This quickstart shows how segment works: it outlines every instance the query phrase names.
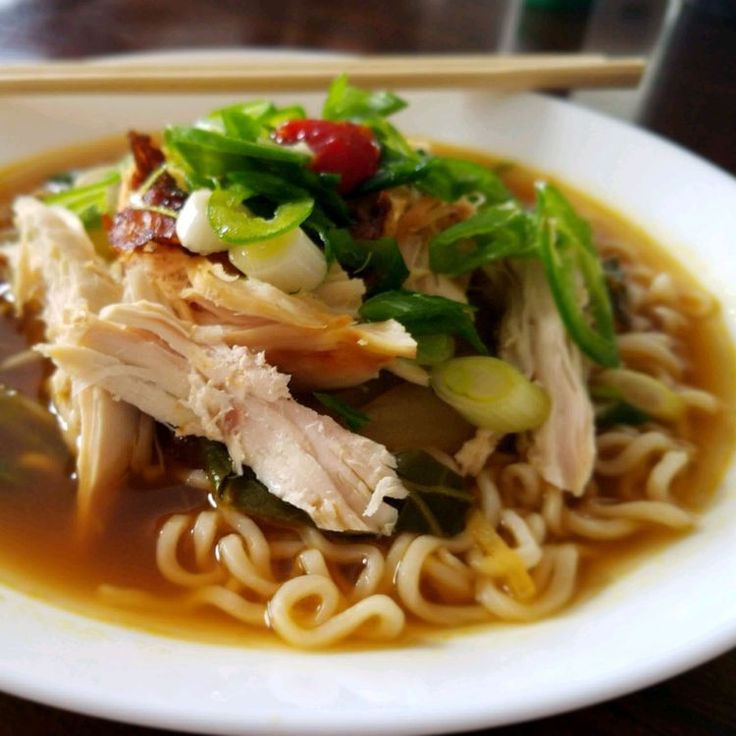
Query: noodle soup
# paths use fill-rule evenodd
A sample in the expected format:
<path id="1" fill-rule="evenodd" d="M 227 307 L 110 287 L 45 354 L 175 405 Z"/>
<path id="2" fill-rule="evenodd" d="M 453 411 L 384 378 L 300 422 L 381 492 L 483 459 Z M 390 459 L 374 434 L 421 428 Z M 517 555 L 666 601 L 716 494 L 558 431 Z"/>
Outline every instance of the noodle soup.
<path id="1" fill-rule="evenodd" d="M 3 423 L 0 447 L 13 447 L 15 480 L 2 495 L 3 527 L 0 543 L 3 576 L 11 585 L 91 614 L 180 636 L 256 644 L 270 630 L 291 645 L 312 648 L 364 642 L 395 644 L 479 624 L 532 621 L 564 610 L 633 560 L 697 526 L 697 510 L 709 499 L 729 458 L 734 439 L 733 412 L 733 354 L 715 303 L 663 250 L 614 212 L 565 187 L 578 212 L 591 223 L 615 314 L 620 367 L 655 393 L 647 411 L 634 404 L 626 373 L 608 374 L 586 357 L 573 359 L 596 410 L 593 469 L 577 491 L 557 486 L 540 470 L 537 425 L 510 432 L 479 427 L 423 383 L 425 374 L 437 381 L 436 369 L 473 352 L 464 336 L 454 335 L 456 355 L 423 364 L 398 354 L 382 365 L 379 377 L 317 385 L 331 371 L 356 372 L 357 352 L 294 350 L 302 325 L 278 323 L 291 342 L 267 343 L 262 311 L 246 346 L 291 375 L 294 400 L 314 413 L 350 422 L 347 406 L 369 421 L 353 431 L 402 458 L 399 477 L 413 491 L 441 485 L 443 506 L 421 494 L 413 512 L 427 524 L 375 534 L 360 528 L 329 529 L 298 507 L 290 518 L 264 504 L 246 511 L 239 503 L 244 491 L 252 501 L 260 475 L 223 487 L 233 468 L 214 472 L 221 447 L 202 448 L 190 435 L 160 418 L 137 431 L 155 451 L 125 473 L 114 494 L 80 513 L 80 490 L 71 474 L 76 458 L 56 436 L 50 453 L 19 444 L 14 421 Z M 389 204 L 379 196 L 362 200 L 352 213 L 363 229 L 352 234 L 360 242 L 392 238 L 399 244 L 415 292 L 436 294 L 418 254 L 438 234 L 471 218 L 478 202 L 433 200 L 402 185 L 391 190 Z M 542 281 L 521 259 L 460 274 L 443 276 L 446 297 L 465 295 L 473 305 L 478 336 L 500 355 L 513 299 Z M 8 300 L 2 327 L 3 384 L 45 404 L 52 398 L 57 407 L 76 393 L 67 389 L 54 399 L 53 366 L 23 352 L 25 345 L 44 341 L 43 306 L 30 298 L 20 322 Z M 42 184 L 52 173 L 115 157 L 119 144 L 110 144 L 111 156 L 99 145 L 41 161 L 4 181 L 3 203 Z M 148 275 L 192 267 L 178 244 L 166 242 L 130 257 L 126 269 L 137 259 Z M 532 207 L 537 173 L 514 165 L 500 167 L 502 182 L 523 206 Z M 213 327 L 213 316 L 202 294 L 172 308 L 179 320 L 188 311 L 200 328 Z M 475 153 L 436 146 L 431 152 L 442 158 L 469 160 L 493 173 L 498 162 Z M 58 371 L 72 371 L 69 353 L 49 350 Z M 226 284 L 237 276 L 216 257 L 199 254 L 224 270 Z M 340 289 L 359 277 L 345 259 L 346 279 L 336 279 Z M 12 396 L 8 405 L 22 417 L 32 410 Z M 185 288 L 193 292 L 206 275 L 189 273 Z M 254 327 L 250 316 L 236 321 L 240 336 Z M 51 433 L 52 417 L 35 416 L 42 432 Z M 135 360 L 116 375 L 142 368 Z M 197 346 L 211 346 L 200 329 Z M 20 261 L 11 259 L 11 284 Z M 163 356 L 176 353 L 172 337 Z M 546 386 L 535 372 L 529 384 Z M 227 349 L 242 345 L 231 334 Z M 128 324 L 128 334 L 145 328 Z"/>

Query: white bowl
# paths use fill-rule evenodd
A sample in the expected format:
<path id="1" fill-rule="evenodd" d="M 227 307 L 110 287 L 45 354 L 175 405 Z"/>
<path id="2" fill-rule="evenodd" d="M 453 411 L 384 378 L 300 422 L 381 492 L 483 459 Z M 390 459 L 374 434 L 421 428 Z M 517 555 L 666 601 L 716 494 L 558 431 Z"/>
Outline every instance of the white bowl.
<path id="1" fill-rule="evenodd" d="M 406 734 L 447 732 L 531 719 L 620 695 L 680 672 L 736 645 L 736 544 L 736 495 L 732 491 L 736 466 L 732 468 L 697 532 L 667 547 L 571 610 L 533 625 L 496 627 L 416 648 L 310 654 L 293 651 L 214 646 L 172 640 L 84 618 L 0 587 L 0 687 L 8 692 L 62 707 L 139 724 L 226 734 Z M 412 105 L 396 119 L 403 130 L 504 155 L 553 174 L 613 206 L 674 250 L 722 301 L 732 334 L 736 323 L 736 181 L 689 153 L 640 130 L 552 99 L 531 95 L 497 96 L 482 93 L 424 92 L 407 95 Z M 5 99 L 0 108 L 0 165 L 46 149 L 133 128 L 154 129 L 169 121 L 186 121 L 232 97 L 81 96 Z M 321 96 L 300 97 L 316 112 Z"/>

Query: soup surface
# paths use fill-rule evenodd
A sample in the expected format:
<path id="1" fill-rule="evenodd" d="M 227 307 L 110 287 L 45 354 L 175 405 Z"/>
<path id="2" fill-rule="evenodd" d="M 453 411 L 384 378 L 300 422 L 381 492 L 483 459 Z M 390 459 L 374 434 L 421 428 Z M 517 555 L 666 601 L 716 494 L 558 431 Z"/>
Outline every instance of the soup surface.
<path id="1" fill-rule="evenodd" d="M 72 456 L 50 467 L 29 456 L 23 486 L 0 488 L 0 579 L 11 587 L 88 615 L 153 630 L 158 633 L 201 640 L 273 645 L 279 641 L 267 629 L 244 625 L 226 604 L 180 606 L 184 588 L 162 575 L 157 560 L 157 545 L 163 526 L 173 515 L 190 514 L 188 524 L 178 544 L 181 568 L 198 570 L 188 533 L 196 513 L 212 509 L 206 489 L 182 482 L 182 475 L 172 470 L 153 478 L 128 477 L 103 526 L 83 538 L 78 534 Z M 580 556 L 574 591 L 564 605 L 579 602 L 645 555 L 657 554 L 682 533 L 697 533 L 697 511 L 710 501 L 734 446 L 736 428 L 734 420 L 735 394 L 734 353 L 715 302 L 703 295 L 692 276 L 666 253 L 666 244 L 657 244 L 618 214 L 566 186 L 565 190 L 579 211 L 591 224 L 596 242 L 605 257 L 618 258 L 631 273 L 646 272 L 642 279 L 651 295 L 640 298 L 634 313 L 670 339 L 672 353 L 682 360 L 678 381 L 717 398 L 717 410 L 693 410 L 675 427 L 676 445 L 688 453 L 685 469 L 671 471 L 667 492 L 679 507 L 695 512 L 695 532 L 675 524 L 651 524 L 612 515 L 608 526 L 592 531 L 585 526 L 586 513 L 573 517 L 585 500 L 571 501 L 561 529 L 547 529 L 547 541 L 574 545 Z M 0 383 L 48 405 L 46 382 L 53 367 L 46 361 L 13 358 L 41 339 L 44 329 L 28 314 L 17 320 L 8 299 L 0 323 L 0 360 L 3 364 Z M 19 193 L 30 192 L 55 173 L 114 159 L 122 153 L 119 141 L 105 141 L 62 152 L 56 152 L 7 170 L 0 181 L 1 226 L 10 228 L 10 203 Z M 429 607 L 471 609 L 467 560 L 451 546 L 424 560 L 425 571 L 420 590 Z M 595 475 L 600 494 L 634 502 L 643 498 L 642 489 L 655 471 L 668 474 L 663 458 L 673 447 L 653 447 L 626 479 L 612 474 Z M 406 627 L 389 641 L 406 643 L 469 628 L 479 622 L 475 615 L 423 615 L 409 609 Z M 531 492 L 522 469 L 512 470 L 518 450 L 501 446 L 499 460 L 491 465 L 505 498 Z M 349 560 L 322 551 L 331 573 L 348 602 L 368 558 L 358 550 Z M 523 202 L 531 202 L 538 173 L 515 164 L 500 167 L 505 185 Z M 0 455 L 27 453 L 12 421 L 0 421 Z M 273 577 L 277 580 L 293 575 L 294 558 L 285 552 L 272 553 Z M 500 162 L 473 152 L 437 146 L 438 153 L 468 158 L 492 168 Z M 294 534 L 261 522 L 265 537 L 287 546 L 294 541 Z M 323 536 L 319 545 L 357 547 L 368 542 Z M 368 541 L 388 560 L 396 546 L 392 538 Z M 611 433 L 604 460 L 620 456 L 623 439 Z M 313 617 L 312 600 L 294 603 L 294 619 Z M 633 348 L 625 362 L 632 367 L 646 368 L 648 357 Z M 377 590 L 395 600 L 401 596 L 383 583 Z M 531 504 L 528 512 L 542 517 L 548 512 Z M 168 432 L 159 429 L 164 449 L 170 446 Z M 245 604 L 258 602 L 260 596 L 243 594 Z M 488 622 L 497 622 L 505 617 L 488 615 Z M 457 567 L 457 583 L 449 579 Z M 535 582 L 544 587 L 544 573 Z"/>

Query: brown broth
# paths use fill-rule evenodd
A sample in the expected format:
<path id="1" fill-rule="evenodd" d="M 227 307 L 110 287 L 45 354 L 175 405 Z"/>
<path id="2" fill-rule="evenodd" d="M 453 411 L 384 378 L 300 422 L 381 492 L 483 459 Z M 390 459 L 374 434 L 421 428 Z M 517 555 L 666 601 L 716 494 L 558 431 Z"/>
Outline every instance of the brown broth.
<path id="1" fill-rule="evenodd" d="M 53 477 L 13 495 L 0 488 L 0 581 L 28 594 L 90 616 L 177 637 L 236 644 L 277 646 L 277 638 L 264 631 L 250 629 L 213 610 L 188 613 L 136 613 L 102 604 L 95 593 L 100 584 L 139 588 L 161 594 L 172 593 L 174 588 L 160 578 L 155 565 L 155 533 L 168 514 L 202 508 L 208 503 L 204 493 L 181 485 L 158 487 L 128 486 L 122 490 L 105 533 L 81 545 L 74 525 L 75 485 L 70 477 Z M 698 461 L 679 484 L 687 504 L 699 509 L 712 498 L 731 456 L 736 441 L 736 365 L 734 350 L 718 310 L 710 316 L 691 322 L 684 336 L 693 360 L 684 379 L 719 396 L 726 408 L 715 417 L 695 413 L 689 434 L 699 447 Z M 32 191 L 51 175 L 68 168 L 81 168 L 120 156 L 125 144 L 117 137 L 54 152 L 15 165 L 0 172 L 0 230 L 9 226 L 10 203 L 18 193 Z M 565 190 L 598 234 L 635 244 L 642 261 L 655 268 L 669 272 L 682 284 L 697 286 L 694 276 L 639 228 L 605 206 L 565 185 Z M 644 555 L 655 554 L 679 535 L 647 531 L 625 541 L 594 544 L 586 554 L 576 601 L 580 601 L 623 572 Z M 27 327 L 5 314 L 0 317 L 0 360 L 24 348 L 29 342 Z M 547 176 L 515 164 L 503 168 L 506 184 L 523 200 L 531 200 L 534 181 Z M 44 371 L 37 365 L 31 369 L 2 376 L 6 383 L 42 400 Z M 404 644 L 446 634 L 441 630 L 413 622 L 400 643 Z M 453 147 L 437 146 L 441 153 L 469 158 L 494 167 L 500 160 Z M 0 447 L 7 446 L 2 433 L 10 430 L 0 428 Z"/>

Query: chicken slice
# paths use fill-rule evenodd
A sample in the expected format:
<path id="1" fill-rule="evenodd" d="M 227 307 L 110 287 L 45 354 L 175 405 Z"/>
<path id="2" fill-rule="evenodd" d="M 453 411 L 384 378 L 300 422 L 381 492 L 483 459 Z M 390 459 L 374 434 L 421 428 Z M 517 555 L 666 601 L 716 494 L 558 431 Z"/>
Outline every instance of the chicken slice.
<path id="1" fill-rule="evenodd" d="M 444 274 L 435 273 L 429 266 L 429 244 L 433 236 L 455 223 L 468 218 L 474 211 L 475 207 L 465 200 L 450 203 L 400 187 L 392 190 L 388 197 L 390 204 L 389 214 L 384 223 L 383 234 L 396 238 L 401 253 L 410 273 L 404 284 L 405 288 L 466 303 L 468 278 L 451 278 Z"/>
<path id="2" fill-rule="evenodd" d="M 52 340 L 65 331 L 71 322 L 88 311 L 96 312 L 107 304 L 119 301 L 123 290 L 108 264 L 98 256 L 79 219 L 62 207 L 49 207 L 33 197 L 20 197 L 14 204 L 15 221 L 20 234 L 19 242 L 10 252 L 12 291 L 19 309 L 33 301 L 41 305 L 41 315 L 48 339 Z"/>
<path id="3" fill-rule="evenodd" d="M 594 412 L 586 387 L 586 367 L 583 355 L 569 337 L 556 307 L 541 262 L 525 259 L 509 266 L 512 287 L 508 290 L 510 302 L 500 329 L 500 355 L 546 389 L 551 399 L 550 415 L 543 425 L 530 434 L 529 461 L 550 484 L 580 496 L 592 474 L 596 454 Z"/>
<path id="4" fill-rule="evenodd" d="M 180 318 L 199 324 L 217 324 L 226 327 L 224 338 L 227 343 L 265 352 L 268 362 L 292 376 L 292 383 L 297 389 L 338 388 L 357 385 L 373 378 L 397 357 L 415 357 L 416 343 L 401 325 L 393 320 L 370 324 L 357 323 L 351 311 L 340 311 L 311 294 L 290 295 L 265 282 L 228 273 L 221 265 L 204 258 L 188 255 L 181 250 L 158 247 L 154 252 L 137 252 L 125 261 L 126 293 L 166 305 Z"/>
<path id="5" fill-rule="evenodd" d="M 313 292 L 314 296 L 332 310 L 339 313 L 346 313 L 356 316 L 359 310 L 366 292 L 365 282 L 359 278 L 351 278 L 336 260 L 331 265 L 323 282 Z"/>
<path id="6" fill-rule="evenodd" d="M 404 498 L 408 493 L 395 474 L 395 458 L 381 445 L 344 429 L 333 420 L 297 403 L 289 394 L 289 378 L 267 363 L 263 353 L 256 353 L 243 346 L 229 346 L 223 341 L 224 329 L 214 325 L 197 326 L 179 319 L 161 304 L 142 302 L 108 306 L 98 316 L 90 315 L 64 343 L 49 345 L 44 351 L 82 386 L 99 386 L 185 435 L 196 435 L 225 443 L 238 473 L 247 464 L 272 493 L 307 512 L 320 529 L 389 534 L 396 523 L 397 511 L 384 501 L 385 497 Z"/>
<path id="7" fill-rule="evenodd" d="M 12 246 L 10 254 L 13 293 L 19 310 L 32 302 L 41 306 L 40 316 L 45 325 L 45 338 L 52 343 L 62 340 L 77 321 L 109 304 L 120 300 L 123 292 L 120 281 L 115 272 L 96 252 L 79 219 L 63 208 L 47 206 L 32 197 L 20 197 L 15 204 L 15 217 L 20 236 L 18 243 Z M 63 370 L 57 370 L 50 381 L 51 394 L 69 445 L 77 454 L 79 516 L 83 530 L 99 520 L 132 464 L 140 468 L 149 461 L 152 445 L 152 419 L 142 416 L 134 407 L 114 400 L 102 387 L 92 386 L 82 389 L 74 377 Z"/>
<path id="8" fill-rule="evenodd" d="M 115 492 L 129 472 L 143 471 L 150 463 L 154 427 L 152 418 L 143 414 L 133 405 L 113 399 L 109 392 L 97 386 L 88 386 L 79 391 L 74 398 L 78 408 L 81 428 L 77 458 L 77 505 L 79 517 L 86 531 L 102 531 L 107 512 L 115 496 Z"/>
<path id="9" fill-rule="evenodd" d="M 475 477 L 481 472 L 494 452 L 502 436 L 496 432 L 482 428 L 477 428 L 473 437 L 465 441 L 459 451 L 455 453 L 454 458 L 462 475 Z"/>

